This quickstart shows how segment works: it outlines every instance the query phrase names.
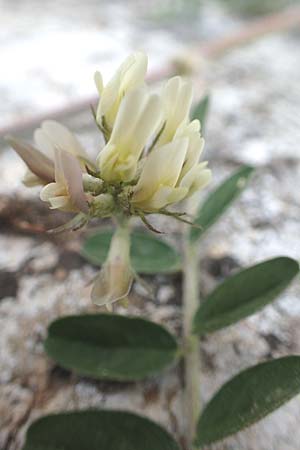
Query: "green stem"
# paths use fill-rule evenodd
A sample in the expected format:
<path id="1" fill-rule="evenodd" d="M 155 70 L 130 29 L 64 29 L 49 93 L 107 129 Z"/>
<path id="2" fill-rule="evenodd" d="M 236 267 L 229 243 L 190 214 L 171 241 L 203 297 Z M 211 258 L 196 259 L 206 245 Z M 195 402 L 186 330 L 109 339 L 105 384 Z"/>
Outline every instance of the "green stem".
<path id="1" fill-rule="evenodd" d="M 199 277 L 197 247 L 190 242 L 188 233 L 186 231 L 184 243 L 184 263 L 183 272 L 184 276 L 183 287 L 183 332 L 185 355 L 185 388 L 184 392 L 185 432 L 186 443 L 189 450 L 192 448 L 192 442 L 195 435 L 197 421 L 199 417 L 201 406 L 200 375 L 200 342 L 197 336 L 192 334 L 192 328 L 193 318 L 199 305 Z"/>

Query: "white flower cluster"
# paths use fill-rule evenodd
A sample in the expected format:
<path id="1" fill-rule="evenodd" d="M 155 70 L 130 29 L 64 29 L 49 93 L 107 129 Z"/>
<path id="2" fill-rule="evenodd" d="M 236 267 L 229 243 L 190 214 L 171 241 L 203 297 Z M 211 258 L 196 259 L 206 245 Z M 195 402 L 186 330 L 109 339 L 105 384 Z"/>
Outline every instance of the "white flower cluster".
<path id="1" fill-rule="evenodd" d="M 52 120 L 45 121 L 34 133 L 34 147 L 12 137 L 6 138 L 29 167 L 23 182 L 28 186 L 43 185 L 40 196 L 42 200 L 48 202 L 51 208 L 83 213 L 87 215 L 103 217 L 122 212 L 126 215 L 161 211 L 169 205 L 179 202 L 205 186 L 212 176 L 206 162 L 198 163 L 205 142 L 200 134 L 200 124 L 198 120 L 189 121 L 189 115 L 192 99 L 192 84 L 178 76 L 169 79 L 157 94 L 145 82 L 147 66 L 147 56 L 139 51 L 127 58 L 110 81 L 104 86 L 100 73 L 96 71 L 95 80 L 100 97 L 96 114 L 96 121 L 105 138 L 105 146 L 100 151 L 96 161 L 91 160 L 76 137 L 64 126 Z"/>
<path id="2" fill-rule="evenodd" d="M 144 216 L 149 213 L 176 214 L 166 210 L 168 206 L 181 201 L 201 189 L 210 181 L 211 175 L 206 162 L 198 162 L 205 143 L 200 133 L 200 124 L 198 120 L 189 121 L 189 116 L 192 100 L 192 84 L 178 76 L 169 79 L 158 93 L 145 84 L 147 57 L 140 51 L 128 57 L 110 81 L 104 86 L 100 73 L 96 71 L 95 80 L 100 97 L 95 117 L 96 122 L 103 135 L 105 144 L 93 162 L 76 137 L 64 126 L 52 120 L 45 121 L 34 133 L 34 146 L 12 137 L 6 138 L 28 167 L 23 181 L 26 186 L 42 186 L 40 198 L 49 204 L 49 208 L 78 213 L 63 229 L 78 227 L 86 223 L 90 218 L 116 216 L 120 224 L 113 237 L 107 259 L 97 278 L 92 291 L 92 299 L 97 305 L 107 304 L 124 297 L 128 294 L 134 276 L 130 262 L 130 241 L 128 227 L 123 225 L 131 215 L 138 215 L 150 226 Z"/>

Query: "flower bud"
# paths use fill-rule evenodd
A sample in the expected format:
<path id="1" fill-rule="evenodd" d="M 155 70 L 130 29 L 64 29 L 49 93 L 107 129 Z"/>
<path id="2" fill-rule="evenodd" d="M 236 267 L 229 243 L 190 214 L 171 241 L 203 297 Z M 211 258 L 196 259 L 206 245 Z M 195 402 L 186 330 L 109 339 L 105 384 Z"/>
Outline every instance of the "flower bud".
<path id="1" fill-rule="evenodd" d="M 112 216 L 114 211 L 116 208 L 113 196 L 111 194 L 105 193 L 107 194 L 101 194 L 97 196 L 92 198 L 92 200 L 90 204 L 90 213 L 91 217 L 98 217 L 103 218 Z"/>
<path id="2" fill-rule="evenodd" d="M 109 81 L 105 87 L 103 86 L 102 75 L 98 72 L 95 73 L 95 83 L 99 93 L 100 97 L 97 109 L 96 118 L 98 124 L 102 127 L 108 127 L 110 132 L 113 128 L 120 104 L 124 96 L 132 90 L 143 85 L 145 76 L 147 69 L 147 56 L 141 52 L 136 52 L 128 57 L 119 68 L 113 78 Z"/>
<path id="3" fill-rule="evenodd" d="M 103 187 L 104 183 L 103 180 L 86 173 L 83 173 L 82 178 L 84 189 L 85 192 L 89 192 L 94 195 L 97 195 L 103 192 L 104 186 Z"/>
<path id="4" fill-rule="evenodd" d="M 82 171 L 86 172 L 86 166 L 91 167 L 95 166 L 89 159 L 85 151 L 74 134 L 69 131 L 66 127 L 53 120 L 47 120 L 42 123 L 41 127 L 35 130 L 34 135 L 35 147 L 11 136 L 6 137 L 7 141 L 23 160 L 27 166 L 27 171 L 25 174 L 23 181 L 25 185 L 30 187 L 50 183 L 55 180 L 54 160 L 56 150 L 58 150 L 71 154 L 79 161 Z"/>

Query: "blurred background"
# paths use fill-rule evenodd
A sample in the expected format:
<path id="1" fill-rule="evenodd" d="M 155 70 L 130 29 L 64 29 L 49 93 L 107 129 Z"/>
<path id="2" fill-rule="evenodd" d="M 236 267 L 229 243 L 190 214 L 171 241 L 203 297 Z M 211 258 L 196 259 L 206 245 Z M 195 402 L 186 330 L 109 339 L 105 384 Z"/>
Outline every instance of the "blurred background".
<path id="1" fill-rule="evenodd" d="M 99 137 L 88 106 L 97 98 L 92 74 L 100 69 L 106 81 L 130 52 L 140 49 L 149 53 L 149 77 L 155 80 L 186 71 L 194 80 L 197 99 L 208 92 L 211 96 L 210 109 L 205 131 L 206 144 L 205 159 L 209 160 L 214 176 L 211 189 L 241 164 L 250 164 L 257 168 L 254 179 L 239 201 L 205 239 L 202 248 L 202 292 L 206 293 L 236 269 L 279 254 L 300 258 L 299 220 L 300 216 L 300 109 L 300 2 L 285 0 L 129 0 L 125 1 L 77 0 L 0 0 L 0 138 L 9 133 L 28 139 L 43 118 L 57 118 L 72 129 L 88 149 L 97 148 Z M 42 344 L 48 322 L 59 316 L 90 309 L 89 285 L 98 271 L 79 256 L 81 234 L 51 237 L 44 232 L 66 219 L 62 214 L 50 212 L 38 199 L 37 191 L 24 188 L 21 181 L 25 166 L 1 138 L 0 150 L 0 448 L 4 450 L 20 450 L 27 425 L 39 415 L 55 411 L 93 406 L 117 407 L 142 412 L 163 424 L 180 439 L 181 433 L 181 374 L 171 370 L 163 381 L 155 379 L 132 385 L 105 384 L 74 376 L 58 367 L 44 355 Z M 300 352 L 300 286 L 296 284 L 273 305 L 235 326 L 217 333 L 203 342 L 203 395 L 207 400 L 219 385 L 242 368 L 267 358 Z M 300 440 L 300 403 L 294 400 L 259 424 L 213 447 L 218 450 L 298 450 Z M 142 314 L 180 333 L 180 274 L 170 277 L 148 277 L 156 290 L 156 302 L 150 301 L 139 286 L 135 286 L 129 308 L 130 314 Z M 170 231 L 177 231 L 176 224 L 166 221 Z M 121 305 L 118 312 L 126 312 Z"/>

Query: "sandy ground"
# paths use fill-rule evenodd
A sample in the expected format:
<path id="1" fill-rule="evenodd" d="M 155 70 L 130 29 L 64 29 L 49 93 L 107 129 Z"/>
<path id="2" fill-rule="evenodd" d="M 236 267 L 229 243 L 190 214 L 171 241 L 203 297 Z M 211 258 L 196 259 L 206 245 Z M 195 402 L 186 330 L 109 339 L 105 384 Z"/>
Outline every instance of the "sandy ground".
<path id="1" fill-rule="evenodd" d="M 20 450 L 27 427 L 36 418 L 46 413 L 90 407 L 127 409 L 142 413 L 161 423 L 180 440 L 182 436 L 181 373 L 179 369 L 171 369 L 162 376 L 131 384 L 104 383 L 77 376 L 60 368 L 44 354 L 42 344 L 49 322 L 59 316 L 93 309 L 89 298 L 90 284 L 97 270 L 82 259 L 78 252 L 83 234 L 53 238 L 41 232 L 64 219 L 60 216 L 50 212 L 37 199 L 37 192 L 23 189 L 20 181 L 24 166 L 11 151 L 5 148 L 0 152 L 0 211 L 1 215 L 0 260 L 0 448 L 4 450 Z M 300 258 L 299 225 L 300 205 L 297 181 L 300 177 L 299 61 L 300 57 L 299 36 L 291 34 L 266 38 L 245 48 L 232 52 L 209 66 L 204 66 L 201 81 L 212 93 L 212 103 L 206 134 L 206 154 L 214 173 L 213 186 L 244 162 L 254 165 L 257 170 L 251 184 L 241 198 L 203 240 L 199 250 L 201 257 L 201 288 L 203 296 L 226 276 L 236 269 L 279 254 Z M 5 62 L 0 85 L 2 102 L 0 108 L 4 123 L 84 95 L 89 95 L 95 91 L 91 80 L 94 69 L 103 67 L 106 75 L 135 44 L 138 38 L 143 36 L 145 49 L 149 51 L 153 67 L 159 67 L 165 57 L 177 53 L 178 46 L 174 30 L 158 28 L 155 34 L 139 10 L 138 20 L 131 8 L 109 7 L 101 11 L 94 1 L 80 19 L 89 26 L 82 28 L 75 5 L 68 17 L 69 8 L 54 2 L 50 17 L 46 20 L 37 3 L 32 2 L 30 7 L 17 2 L 20 13 L 17 17 L 9 2 L 2 2 L 2 19 L 9 26 L 0 33 L 1 56 Z M 300 285 L 296 282 L 274 304 L 244 321 L 205 338 L 202 343 L 203 374 L 202 379 L 203 400 L 207 400 L 222 383 L 240 370 L 259 361 L 300 351 Z M 258 424 L 213 447 L 218 450 L 298 450 L 300 440 L 300 404 L 298 397 Z M 128 310 L 118 306 L 117 312 L 145 316 L 166 326 L 180 336 L 181 309 L 180 278 L 179 274 L 172 276 L 158 276 L 147 279 L 156 290 L 156 301 L 150 300 L 137 284 L 134 288 Z M 208 38 L 214 31 L 220 33 L 232 27 L 232 19 L 215 9 L 207 10 L 197 20 L 199 35 Z M 88 112 L 63 120 L 73 129 L 88 148 L 96 148 L 99 139 Z M 177 225 L 167 220 L 170 231 L 177 231 Z M 182 39 L 182 45 L 192 37 L 186 32 Z M 56 41 L 57 54 L 49 52 Z M 64 54 L 72 47 L 67 64 Z"/>

